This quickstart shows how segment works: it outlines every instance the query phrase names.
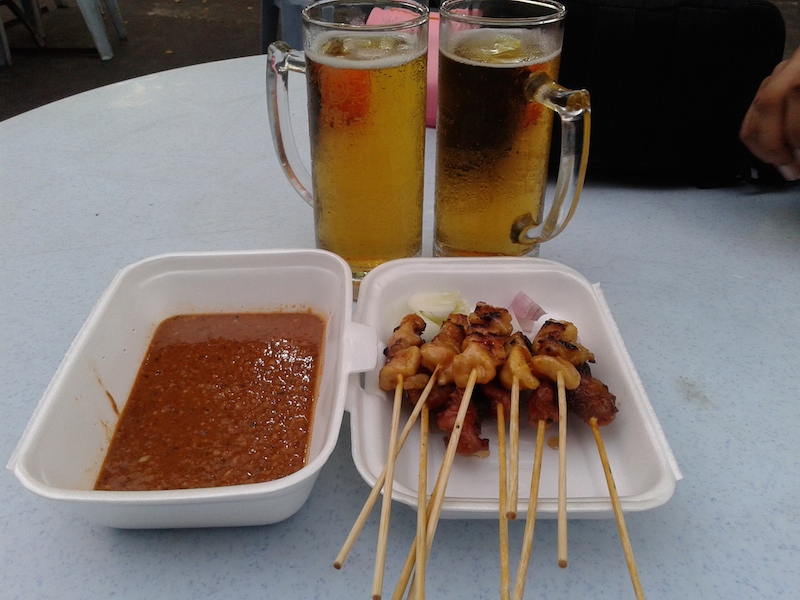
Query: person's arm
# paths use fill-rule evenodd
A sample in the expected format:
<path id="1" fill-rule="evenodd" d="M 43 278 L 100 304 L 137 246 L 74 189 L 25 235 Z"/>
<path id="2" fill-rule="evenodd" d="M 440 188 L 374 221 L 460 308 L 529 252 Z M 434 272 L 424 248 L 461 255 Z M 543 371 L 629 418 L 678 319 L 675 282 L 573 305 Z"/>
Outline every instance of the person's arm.
<path id="1" fill-rule="evenodd" d="M 758 159 L 776 166 L 786 180 L 800 180 L 800 46 L 790 58 L 777 65 L 772 74 L 763 81 L 743 120 L 740 132 L 740 139 Z"/>

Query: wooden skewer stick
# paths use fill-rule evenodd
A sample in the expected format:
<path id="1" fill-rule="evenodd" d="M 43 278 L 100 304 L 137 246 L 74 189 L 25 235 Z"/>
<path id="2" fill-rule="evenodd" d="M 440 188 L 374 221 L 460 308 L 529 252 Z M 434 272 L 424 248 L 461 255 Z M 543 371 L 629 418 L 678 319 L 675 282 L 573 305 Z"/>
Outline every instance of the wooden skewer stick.
<path id="1" fill-rule="evenodd" d="M 518 493 L 519 447 L 519 397 L 520 393 L 519 382 L 519 378 L 515 375 L 512 380 L 510 419 L 509 431 L 510 435 L 509 466 L 509 476 L 508 495 L 506 509 L 508 519 L 515 520 L 517 515 Z"/>
<path id="2" fill-rule="evenodd" d="M 506 507 L 507 495 L 507 487 L 506 450 L 505 427 L 504 408 L 502 403 L 498 402 L 497 408 L 499 476 L 499 531 L 500 581 L 501 585 L 500 594 L 500 600 L 509 600 L 510 579 L 509 568 L 508 537 L 508 519 Z"/>
<path id="3" fill-rule="evenodd" d="M 428 517 L 426 531 L 426 555 L 430 552 L 435 534 L 449 478 L 467 411 L 477 378 L 477 371 L 473 369 L 471 373 L 461 401 L 453 429 L 450 435 L 444 459 L 439 472 L 432 496 L 427 508 Z M 414 540 L 394 593 L 393 600 L 401 599 L 409 581 L 415 560 L 416 546 L 416 539 Z"/>
<path id="4" fill-rule="evenodd" d="M 394 477 L 394 469 L 397 452 L 397 432 L 399 425 L 399 418 L 403 395 L 403 374 L 398 374 L 394 397 L 392 417 L 385 471 L 384 492 L 381 513 L 372 592 L 373 600 L 381 600 L 385 567 L 386 554 L 387 550 Z"/>
<path id="5" fill-rule="evenodd" d="M 559 418 L 559 443 L 558 452 L 559 456 L 558 483 L 558 543 L 557 555 L 559 567 L 566 568 L 568 563 L 567 536 L 566 493 L 566 447 L 567 413 L 565 384 L 563 371 L 559 371 L 557 375 Z"/>
<path id="6" fill-rule="evenodd" d="M 637 571 L 630 541 L 620 503 L 616 487 L 610 467 L 609 461 L 596 418 L 592 417 L 589 423 L 593 433 L 603 467 L 621 540 L 624 553 L 630 576 L 637 600 L 644 600 L 644 595 Z"/>
<path id="7" fill-rule="evenodd" d="M 412 573 L 414 569 L 417 549 L 420 544 L 420 541 L 416 536 L 411 546 L 392 597 L 392 600 L 402 600 L 405 591 Z M 425 510 L 426 530 L 426 534 L 421 545 L 425 548 L 427 539 L 427 521 L 430 516 L 432 508 L 432 503 L 428 503 Z M 437 477 L 433 492 L 434 496 L 440 484 L 441 479 Z M 422 508 L 418 506 L 418 512 L 422 512 Z M 408 598 L 414 598 L 411 593 Z"/>
<path id="8" fill-rule="evenodd" d="M 417 521 L 416 554 L 416 587 L 417 593 L 416 600 L 424 600 L 425 592 L 425 574 L 427 555 L 425 544 L 427 525 L 427 510 L 424 511 L 420 508 L 427 505 L 427 467 L 428 445 L 429 409 L 426 404 L 422 409 L 420 424 L 420 453 L 418 483 L 418 502 Z"/>
<path id="9" fill-rule="evenodd" d="M 432 513 L 428 521 L 427 530 L 427 550 L 430 552 L 442 507 L 449 477 L 451 472 L 466 414 L 476 382 L 478 373 L 474 368 L 470 374 L 457 415 L 455 424 L 450 436 L 443 463 L 440 470 L 441 484 L 431 501 L 433 505 Z"/>
<path id="10" fill-rule="evenodd" d="M 385 466 L 378 478 L 341 549 L 334 562 L 335 569 L 341 569 L 346 559 L 368 518 L 384 485 L 387 467 Z M 429 396 L 439 370 L 437 366 L 407 421 L 397 441 L 397 455 L 400 451 Z"/>
<path id="11" fill-rule="evenodd" d="M 531 482 L 525 529 L 523 537 L 523 543 L 520 561 L 518 566 L 514 589 L 513 600 L 522 600 L 527 576 L 527 571 L 531 555 L 538 502 L 540 476 L 546 424 L 545 420 L 539 420 L 538 424 L 533 471 Z"/>

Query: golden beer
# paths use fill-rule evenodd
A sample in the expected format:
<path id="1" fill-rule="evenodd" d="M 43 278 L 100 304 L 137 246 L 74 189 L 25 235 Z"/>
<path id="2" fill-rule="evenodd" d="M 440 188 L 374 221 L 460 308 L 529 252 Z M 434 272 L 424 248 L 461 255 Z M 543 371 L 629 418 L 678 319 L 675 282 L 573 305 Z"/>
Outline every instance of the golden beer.
<path id="1" fill-rule="evenodd" d="M 317 246 L 340 254 L 349 263 L 356 278 L 385 261 L 419 254 L 421 247 L 424 161 L 426 81 L 426 49 L 400 33 L 353 33 L 320 35 L 306 51 L 312 174 Z"/>
<path id="2" fill-rule="evenodd" d="M 523 91 L 525 83 L 532 73 L 545 72 L 556 81 L 560 60 L 560 46 L 539 32 L 523 29 L 486 29 L 458 30 L 440 50 L 434 248 L 435 254 L 447 256 L 498 255 L 517 256 L 535 252 L 539 246 L 519 242 L 522 230 L 541 222 L 552 128 L 552 111 L 537 102 L 528 102 Z"/>

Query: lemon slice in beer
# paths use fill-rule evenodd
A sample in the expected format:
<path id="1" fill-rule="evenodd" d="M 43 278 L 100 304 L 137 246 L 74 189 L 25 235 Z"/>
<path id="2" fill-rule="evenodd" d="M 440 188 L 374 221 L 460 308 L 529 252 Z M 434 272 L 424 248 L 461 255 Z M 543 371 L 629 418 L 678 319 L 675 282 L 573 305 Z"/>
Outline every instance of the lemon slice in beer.
<path id="1" fill-rule="evenodd" d="M 409 41 L 395 35 L 367 34 L 369 35 L 355 35 L 344 37 L 334 37 L 326 41 L 322 47 L 322 52 L 327 55 L 352 60 L 374 60 L 394 55 L 409 47 Z"/>
<path id="2" fill-rule="evenodd" d="M 457 55 L 471 61 L 483 63 L 516 63 L 522 60 L 524 51 L 522 41 L 518 36 L 497 32 L 486 31 L 465 37 L 455 50 Z"/>

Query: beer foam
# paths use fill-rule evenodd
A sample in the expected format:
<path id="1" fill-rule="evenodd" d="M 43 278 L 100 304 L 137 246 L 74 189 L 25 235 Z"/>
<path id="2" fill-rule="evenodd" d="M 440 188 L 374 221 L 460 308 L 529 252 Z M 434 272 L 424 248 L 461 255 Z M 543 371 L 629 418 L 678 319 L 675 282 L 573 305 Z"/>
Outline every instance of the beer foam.
<path id="1" fill-rule="evenodd" d="M 308 44 L 314 49 L 306 49 L 305 53 L 307 57 L 319 64 L 342 69 L 360 69 L 367 70 L 397 67 L 412 61 L 427 52 L 427 48 L 420 44 L 414 36 L 400 33 L 348 32 L 346 33 L 330 33 L 319 35 Z M 331 54 L 325 47 L 331 44 L 338 44 L 336 55 Z"/>
<path id="2" fill-rule="evenodd" d="M 554 59 L 562 52 L 551 35 L 537 30 L 487 28 L 464 30 L 452 34 L 447 47 L 441 45 L 439 49 L 451 59 L 462 63 L 476 66 L 501 68 L 527 66 L 545 63 Z"/>

